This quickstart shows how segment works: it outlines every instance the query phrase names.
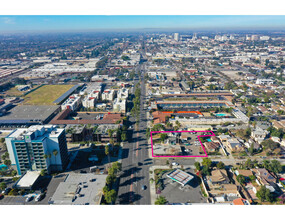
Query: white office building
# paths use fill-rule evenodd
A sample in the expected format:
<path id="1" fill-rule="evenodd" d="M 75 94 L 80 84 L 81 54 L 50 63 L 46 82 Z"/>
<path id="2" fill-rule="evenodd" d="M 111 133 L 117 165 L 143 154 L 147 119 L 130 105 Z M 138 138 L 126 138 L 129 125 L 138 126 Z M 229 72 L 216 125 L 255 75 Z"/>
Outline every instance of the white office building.
<path id="1" fill-rule="evenodd" d="M 174 40 L 179 41 L 179 33 L 174 33 Z"/>

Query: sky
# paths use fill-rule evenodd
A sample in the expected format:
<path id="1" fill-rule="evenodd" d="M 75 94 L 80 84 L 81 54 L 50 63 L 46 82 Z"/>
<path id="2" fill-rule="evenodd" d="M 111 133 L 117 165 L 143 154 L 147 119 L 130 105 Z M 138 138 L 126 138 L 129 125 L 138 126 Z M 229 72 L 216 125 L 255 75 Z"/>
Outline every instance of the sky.
<path id="1" fill-rule="evenodd" d="M 241 30 L 244 29 L 267 30 L 271 29 L 278 30 L 285 30 L 285 16 L 259 16 L 255 15 L 249 16 L 244 15 L 240 16 L 230 15 L 211 15 L 207 16 L 203 15 L 199 16 L 185 16 L 181 15 L 177 16 L 172 15 L 166 16 L 159 15 L 155 16 L 129 15 L 128 16 L 122 15 L 109 16 L 99 15 L 94 16 L 80 15 L 47 16 L 43 15 L 39 16 L 24 15 L 22 16 L 0 16 L 0 33 L 10 32 L 49 31 L 84 31 L 109 30 L 109 31 L 122 29 L 126 30 L 145 29 L 190 29 L 197 30 L 217 29 L 230 30 L 237 29 Z"/>

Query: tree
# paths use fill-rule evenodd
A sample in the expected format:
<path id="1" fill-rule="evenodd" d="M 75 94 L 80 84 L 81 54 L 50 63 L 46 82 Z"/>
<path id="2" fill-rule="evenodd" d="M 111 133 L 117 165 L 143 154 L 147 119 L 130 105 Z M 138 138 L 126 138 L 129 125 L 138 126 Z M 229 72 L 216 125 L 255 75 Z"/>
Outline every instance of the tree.
<path id="1" fill-rule="evenodd" d="M 250 153 L 251 157 L 254 153 L 253 143 L 252 143 L 248 150 L 248 152 Z"/>
<path id="2" fill-rule="evenodd" d="M 4 160 L 4 164 L 7 166 L 10 166 L 11 165 L 11 161 L 9 160 Z"/>
<path id="3" fill-rule="evenodd" d="M 52 152 L 55 158 L 55 164 L 56 162 L 56 157 L 58 153 L 58 151 L 57 150 L 53 150 L 53 152 Z"/>
<path id="4" fill-rule="evenodd" d="M 273 201 L 273 197 L 271 193 L 269 192 L 271 191 L 264 186 L 260 186 L 262 187 L 257 191 L 256 195 L 262 202 L 267 201 L 271 202 Z"/>
<path id="5" fill-rule="evenodd" d="M 109 191 L 108 191 L 105 196 L 105 199 L 107 203 L 112 204 L 115 202 L 117 194 L 115 190 L 113 189 Z"/>
<path id="6" fill-rule="evenodd" d="M 114 144 L 114 142 L 113 135 L 115 131 L 116 130 L 110 129 L 108 129 L 108 134 L 110 138 L 110 142 L 113 146 Z"/>
<path id="7" fill-rule="evenodd" d="M 242 175 L 238 175 L 237 177 L 237 181 L 242 185 L 246 183 L 246 180 L 244 176 Z"/>
<path id="8" fill-rule="evenodd" d="M 256 177 L 254 175 L 250 175 L 249 177 L 251 181 L 252 182 L 256 180 Z"/>
<path id="9" fill-rule="evenodd" d="M 124 141 L 128 140 L 127 139 L 127 137 L 126 132 L 123 132 L 121 136 L 121 140 Z"/>
<path id="10" fill-rule="evenodd" d="M 272 160 L 270 164 L 270 170 L 273 172 L 277 174 L 278 173 L 282 172 L 283 168 L 280 162 L 276 160 Z"/>
<path id="11" fill-rule="evenodd" d="M 217 164 L 217 168 L 220 169 L 225 169 L 225 164 L 221 161 Z"/>
<path id="12" fill-rule="evenodd" d="M 253 164 L 251 160 L 252 159 L 247 159 L 245 163 L 246 170 L 247 169 L 253 168 Z"/>
<path id="13" fill-rule="evenodd" d="M 108 157 L 108 160 L 110 164 L 110 157 L 109 152 L 110 154 L 109 150 L 109 146 L 108 143 L 105 147 L 105 153 Z"/>
<path id="14" fill-rule="evenodd" d="M 201 166 L 199 162 L 195 162 L 194 164 L 196 168 L 196 170 L 200 171 L 201 170 Z"/>
<path id="15" fill-rule="evenodd" d="M 106 179 L 106 184 L 109 185 L 111 185 L 114 181 L 115 183 L 116 177 L 114 175 L 108 175 Z"/>
<path id="16" fill-rule="evenodd" d="M 179 128 L 181 127 L 181 123 L 179 121 L 175 121 L 176 126 Z"/>
<path id="17" fill-rule="evenodd" d="M 161 196 L 160 196 L 156 199 L 155 204 L 156 205 L 163 205 L 167 203 L 167 201 L 165 197 Z"/>
<path id="18" fill-rule="evenodd" d="M 0 185 L 0 189 L 3 190 L 7 187 L 7 184 L 5 182 L 1 182 Z"/>
<path id="19" fill-rule="evenodd" d="M 161 141 L 164 142 L 168 137 L 168 135 L 164 133 L 161 133 L 160 136 Z"/>
<path id="20" fill-rule="evenodd" d="M 42 176 L 45 176 L 46 174 L 46 170 L 44 169 L 43 168 L 40 172 L 41 177 Z"/>
<path id="21" fill-rule="evenodd" d="M 212 165 L 212 163 L 211 159 L 207 158 L 203 158 L 202 164 L 203 166 L 207 166 L 209 169 Z"/>
<path id="22" fill-rule="evenodd" d="M 18 174 L 16 170 L 12 170 L 11 174 L 13 177 L 17 175 Z"/>
<path id="23" fill-rule="evenodd" d="M 112 164 L 112 169 L 113 169 L 115 174 L 117 174 L 119 170 L 120 172 L 122 168 L 122 164 L 118 162 L 116 162 Z"/>
<path id="24" fill-rule="evenodd" d="M 106 195 L 108 193 L 109 189 L 109 187 L 108 186 L 104 186 L 103 189 L 103 194 Z"/>

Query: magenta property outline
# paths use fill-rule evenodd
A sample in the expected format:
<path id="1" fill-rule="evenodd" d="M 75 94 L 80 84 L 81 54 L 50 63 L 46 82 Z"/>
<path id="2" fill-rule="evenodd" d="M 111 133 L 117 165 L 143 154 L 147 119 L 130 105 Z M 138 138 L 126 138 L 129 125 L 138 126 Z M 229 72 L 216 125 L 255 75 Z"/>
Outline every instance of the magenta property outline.
<path id="1" fill-rule="evenodd" d="M 215 135 L 212 131 L 151 131 L 150 134 L 151 139 L 151 143 L 152 157 L 208 157 L 208 155 L 200 139 L 200 137 L 216 136 Z M 181 133 L 184 132 L 210 132 L 213 134 L 211 135 L 198 135 L 197 137 L 202 147 L 204 152 L 205 152 L 205 155 L 188 155 L 174 156 L 176 155 L 171 156 L 167 155 L 168 156 L 155 156 L 153 152 L 153 146 L 152 133 Z"/>

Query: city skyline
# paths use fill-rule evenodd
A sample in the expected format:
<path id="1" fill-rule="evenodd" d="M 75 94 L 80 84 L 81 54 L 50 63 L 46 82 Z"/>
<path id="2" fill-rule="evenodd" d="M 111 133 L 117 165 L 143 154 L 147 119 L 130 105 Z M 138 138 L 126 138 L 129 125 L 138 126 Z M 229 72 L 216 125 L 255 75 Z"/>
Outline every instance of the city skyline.
<path id="1" fill-rule="evenodd" d="M 186 16 L 182 15 L 174 16 L 148 16 L 134 15 L 122 16 L 91 16 L 87 15 L 73 16 L 49 16 L 41 15 L 39 16 L 0 16 L 0 33 L 9 33 L 14 32 L 18 33 L 23 32 L 33 32 L 37 31 L 42 32 L 48 31 L 63 32 L 73 31 L 77 32 L 82 31 L 97 31 L 138 30 L 156 29 L 189 30 L 242 30 L 246 29 L 259 30 L 272 30 L 285 28 L 285 16 L 247 16 L 243 15 L 239 16 L 223 15 L 210 15 L 206 16 L 202 15 L 196 16 Z"/>

